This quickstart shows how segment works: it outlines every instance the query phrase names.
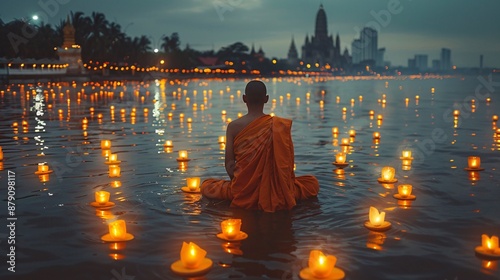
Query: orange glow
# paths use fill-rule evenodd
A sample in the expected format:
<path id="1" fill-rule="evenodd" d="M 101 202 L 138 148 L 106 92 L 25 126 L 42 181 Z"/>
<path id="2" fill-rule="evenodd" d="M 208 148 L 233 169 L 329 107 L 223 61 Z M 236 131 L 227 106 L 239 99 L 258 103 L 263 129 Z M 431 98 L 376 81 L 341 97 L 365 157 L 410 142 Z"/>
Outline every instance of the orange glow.
<path id="1" fill-rule="evenodd" d="M 38 166 L 38 172 L 48 172 L 49 170 L 49 166 L 44 163 L 39 163 Z"/>
<path id="2" fill-rule="evenodd" d="M 108 175 L 110 178 L 119 177 L 121 176 L 121 170 L 120 166 L 116 165 L 110 165 L 109 168 L 109 173 Z"/>
<path id="3" fill-rule="evenodd" d="M 470 169 L 477 169 L 481 168 L 480 166 L 481 160 L 480 162 L 480 157 L 476 156 L 469 156 L 468 159 L 468 165 Z"/>
<path id="4" fill-rule="evenodd" d="M 166 140 L 164 146 L 164 147 L 171 148 L 173 147 L 173 142 L 170 140 Z"/>
<path id="5" fill-rule="evenodd" d="M 226 140 L 225 136 L 219 136 L 218 141 L 219 144 L 222 144 L 226 142 Z"/>
<path id="6" fill-rule="evenodd" d="M 354 130 L 349 130 L 349 136 L 351 137 L 355 137 L 356 135 L 356 131 Z"/>
<path id="7" fill-rule="evenodd" d="M 108 224 L 110 237 L 116 240 L 125 239 L 127 231 L 126 230 L 126 224 L 124 220 L 118 220 Z"/>
<path id="8" fill-rule="evenodd" d="M 380 137 L 381 137 L 379 132 L 373 132 L 373 139 L 380 139 Z"/>
<path id="9" fill-rule="evenodd" d="M 95 192 L 95 201 L 100 204 L 105 204 L 109 201 L 110 193 L 106 191 L 99 191 Z"/>
<path id="10" fill-rule="evenodd" d="M 386 181 L 390 181 L 394 180 L 395 174 L 395 169 L 392 167 L 383 167 L 381 172 L 381 176 L 382 180 Z"/>
<path id="11" fill-rule="evenodd" d="M 336 156 L 336 163 L 341 163 L 341 164 L 345 163 L 346 159 L 346 155 L 343 153 L 337 153 Z"/>
<path id="12" fill-rule="evenodd" d="M 109 162 L 117 162 L 117 154 L 110 154 L 109 157 Z"/>
<path id="13" fill-rule="evenodd" d="M 332 127 L 332 134 L 338 134 L 339 132 L 338 127 Z"/>
<path id="14" fill-rule="evenodd" d="M 187 181 L 187 187 L 190 189 L 188 190 L 194 191 L 198 190 L 200 186 L 200 177 L 191 177 L 186 179 Z"/>
<path id="15" fill-rule="evenodd" d="M 480 172 L 476 171 L 470 171 L 468 177 L 471 182 L 475 182 L 480 180 Z"/>
<path id="16" fill-rule="evenodd" d="M 381 212 L 379 213 L 378 209 L 374 208 L 375 207 L 370 207 L 369 212 L 369 219 L 370 223 L 374 226 L 379 226 L 383 224 L 385 220 L 385 212 Z"/>
<path id="17" fill-rule="evenodd" d="M 111 147 L 111 141 L 109 140 L 101 140 L 101 149 L 105 150 L 106 149 L 110 149 Z"/>
<path id="18" fill-rule="evenodd" d="M 317 278 L 327 278 L 332 272 L 337 260 L 336 256 L 330 255 L 325 255 L 322 251 L 318 250 L 311 250 L 308 262 L 308 266 L 313 276 Z"/>
<path id="19" fill-rule="evenodd" d="M 405 159 L 411 159 L 412 157 L 412 151 L 410 150 L 403 150 L 402 153 L 402 158 Z"/>
<path id="20" fill-rule="evenodd" d="M 221 222 L 221 229 L 224 236 L 228 239 L 233 239 L 237 237 L 240 233 L 241 223 L 241 219 L 228 219 Z"/>
<path id="21" fill-rule="evenodd" d="M 487 235 L 486 234 L 482 234 L 482 247 L 493 253 L 497 251 L 500 255 L 499 244 L 499 240 L 497 236 L 491 236 L 491 238 Z"/>
<path id="22" fill-rule="evenodd" d="M 180 161 L 181 160 L 187 160 L 188 158 L 188 154 L 187 150 L 180 150 L 178 153 Z"/>
<path id="23" fill-rule="evenodd" d="M 403 184 L 398 186 L 398 193 L 401 197 L 405 198 L 411 195 L 412 191 L 412 185 L 407 184 Z"/>
<path id="24" fill-rule="evenodd" d="M 105 157 L 109 157 L 110 153 L 111 155 L 111 150 L 107 149 L 103 149 L 102 152 L 102 156 Z"/>
<path id="25" fill-rule="evenodd" d="M 185 268 L 193 269 L 198 268 L 204 259 L 207 253 L 207 252 L 191 241 L 189 244 L 185 242 L 184 241 L 180 252 L 180 258 L 181 262 Z"/>
<path id="26" fill-rule="evenodd" d="M 341 141 L 341 145 L 345 145 L 346 146 L 350 144 L 350 142 L 349 138 L 342 138 Z"/>
<path id="27" fill-rule="evenodd" d="M 49 181 L 50 179 L 50 174 L 41 174 L 43 175 L 39 175 L 39 180 L 41 183 L 45 183 Z M 3 162 L 0 162 L 0 171 L 3 170 Z"/>

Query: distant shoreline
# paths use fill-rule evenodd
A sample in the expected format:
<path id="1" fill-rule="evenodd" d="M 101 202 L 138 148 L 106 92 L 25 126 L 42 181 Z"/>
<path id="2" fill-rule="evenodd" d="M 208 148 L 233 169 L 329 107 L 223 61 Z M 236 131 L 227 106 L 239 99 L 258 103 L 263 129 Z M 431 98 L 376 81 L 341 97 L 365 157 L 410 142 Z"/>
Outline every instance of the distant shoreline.
<path id="1" fill-rule="evenodd" d="M 279 74 L 261 75 L 211 75 L 207 74 L 197 75 L 188 74 L 172 75 L 146 75 L 142 74 L 138 75 L 111 75 L 107 76 L 86 74 L 76 75 L 45 75 L 21 76 L 17 75 L 7 76 L 6 75 L 0 76 L 0 85 L 6 85 L 20 83 L 59 82 L 69 82 L 74 81 L 78 82 L 107 81 L 146 81 L 166 79 L 178 80 L 193 79 L 250 79 L 269 78 L 312 77 L 345 80 L 368 79 L 379 79 L 412 78 L 447 78 L 467 76 L 482 76 L 491 74 L 500 76 L 500 72 L 494 71 L 487 71 L 479 73 L 475 72 L 460 72 L 453 74 L 435 74 L 431 73 L 417 74 L 383 75 L 333 75 L 325 73 L 325 75 L 283 75 Z"/>

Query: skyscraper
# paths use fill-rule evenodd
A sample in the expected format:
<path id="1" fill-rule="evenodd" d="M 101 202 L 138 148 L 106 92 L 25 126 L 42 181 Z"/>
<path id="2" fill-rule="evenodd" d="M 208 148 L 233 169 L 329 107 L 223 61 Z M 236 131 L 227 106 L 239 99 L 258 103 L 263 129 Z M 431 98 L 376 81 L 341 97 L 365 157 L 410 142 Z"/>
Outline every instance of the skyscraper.
<path id="1" fill-rule="evenodd" d="M 418 54 L 416 54 L 414 59 L 415 61 L 415 68 L 419 69 L 420 71 L 424 71 L 428 69 L 428 55 Z"/>
<path id="2" fill-rule="evenodd" d="M 374 65 L 377 57 L 378 45 L 378 35 L 376 30 L 372 28 L 366 27 L 362 29 L 360 36 L 361 44 L 363 49 L 362 52 L 362 58 L 361 60 L 366 62 L 371 61 Z"/>
<path id="3" fill-rule="evenodd" d="M 374 66 L 383 66 L 383 57 L 385 52 L 385 48 L 378 49 L 378 34 L 376 30 L 372 28 L 366 27 L 361 30 L 360 34 L 360 38 L 353 41 L 351 45 L 352 60 L 353 64 L 362 64 Z"/>
<path id="4" fill-rule="evenodd" d="M 441 70 L 443 71 L 447 71 L 451 70 L 452 67 L 451 62 L 451 50 L 446 48 L 442 48 L 441 51 L 440 61 L 441 65 Z"/>

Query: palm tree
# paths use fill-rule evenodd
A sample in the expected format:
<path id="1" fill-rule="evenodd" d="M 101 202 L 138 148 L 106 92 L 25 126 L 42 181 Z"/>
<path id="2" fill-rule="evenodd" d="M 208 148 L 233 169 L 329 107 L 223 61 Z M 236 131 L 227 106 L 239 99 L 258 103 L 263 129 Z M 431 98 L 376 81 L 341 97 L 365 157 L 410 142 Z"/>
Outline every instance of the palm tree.
<path id="1" fill-rule="evenodd" d="M 163 38 L 163 42 L 161 46 L 163 48 L 164 48 L 165 53 L 172 53 L 180 51 L 180 41 L 179 36 L 177 32 L 174 32 L 170 37 L 168 36 L 164 36 Z"/>
<path id="2" fill-rule="evenodd" d="M 90 29 L 87 35 L 86 39 L 89 44 L 85 44 L 88 48 L 89 58 L 94 60 L 101 61 L 105 59 L 107 53 L 106 38 L 105 36 L 107 31 L 108 26 L 108 22 L 106 19 L 104 14 L 100 13 L 93 12 L 90 19 Z"/>

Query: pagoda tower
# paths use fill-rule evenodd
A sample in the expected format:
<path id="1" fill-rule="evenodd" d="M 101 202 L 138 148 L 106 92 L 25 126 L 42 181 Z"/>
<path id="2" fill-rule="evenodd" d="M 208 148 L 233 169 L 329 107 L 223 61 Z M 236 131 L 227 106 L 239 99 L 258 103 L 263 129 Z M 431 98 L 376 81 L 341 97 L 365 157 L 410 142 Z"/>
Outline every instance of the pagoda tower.
<path id="1" fill-rule="evenodd" d="M 80 74 L 84 72 L 81 56 L 81 50 L 80 46 L 76 44 L 75 39 L 75 29 L 71 23 L 68 15 L 65 26 L 63 28 L 63 45 L 56 49 L 60 61 L 64 63 L 68 64 L 67 70 L 67 74 Z"/>

